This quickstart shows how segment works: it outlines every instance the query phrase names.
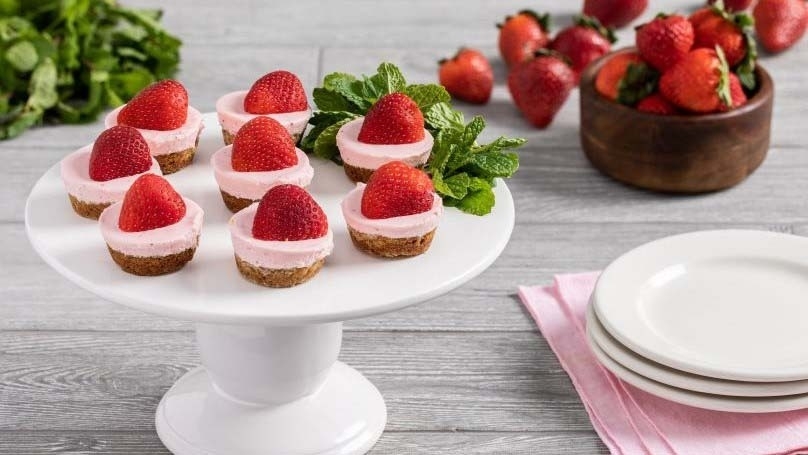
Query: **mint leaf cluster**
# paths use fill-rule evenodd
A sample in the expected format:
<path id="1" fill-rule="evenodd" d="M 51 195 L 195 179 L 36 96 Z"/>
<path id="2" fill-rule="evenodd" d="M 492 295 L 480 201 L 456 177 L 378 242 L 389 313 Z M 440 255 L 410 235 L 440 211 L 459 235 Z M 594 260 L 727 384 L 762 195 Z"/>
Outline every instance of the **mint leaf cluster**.
<path id="1" fill-rule="evenodd" d="M 319 111 L 314 113 L 309 122 L 312 127 L 300 143 L 302 149 L 319 157 L 341 163 L 336 143 L 336 135 L 340 127 L 357 117 L 364 116 L 375 102 L 384 95 L 402 91 L 415 101 L 424 113 L 435 104 L 450 102 L 450 96 L 443 86 L 435 84 L 408 84 L 400 69 L 393 64 L 384 62 L 380 64 L 375 75 L 358 78 L 350 74 L 337 72 L 326 75 L 322 87 L 315 88 L 313 92 L 313 100 Z"/>

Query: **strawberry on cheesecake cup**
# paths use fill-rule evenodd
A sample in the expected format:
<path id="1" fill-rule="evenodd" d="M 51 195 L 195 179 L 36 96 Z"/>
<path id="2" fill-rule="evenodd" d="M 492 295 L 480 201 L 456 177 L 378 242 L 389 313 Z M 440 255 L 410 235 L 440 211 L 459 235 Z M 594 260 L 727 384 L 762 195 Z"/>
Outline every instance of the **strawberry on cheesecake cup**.
<path id="1" fill-rule="evenodd" d="M 433 190 L 432 183 L 424 172 L 400 161 L 385 164 L 374 173 L 367 185 L 360 183 L 342 201 L 341 207 L 352 241 L 357 248 L 370 254 L 383 257 L 408 257 L 420 255 L 427 251 L 430 247 L 443 213 L 443 201 Z"/>
<path id="2" fill-rule="evenodd" d="M 231 145 L 236 134 L 242 126 L 251 120 L 259 116 L 269 117 L 277 121 L 289 132 L 295 143 L 299 141 L 312 114 L 301 82 L 293 73 L 286 71 L 275 71 L 265 75 L 256 81 L 250 90 L 242 90 L 229 93 L 219 98 L 216 103 L 216 109 L 225 145 Z"/>
<path id="3" fill-rule="evenodd" d="M 415 167 L 423 167 L 428 161 L 434 142 L 433 137 L 424 127 L 423 115 L 415 102 L 406 95 L 398 92 L 381 97 L 371 108 L 365 117 L 352 120 L 341 127 L 336 136 L 336 141 L 346 174 L 353 182 L 367 182 L 375 170 L 390 161 L 401 161 Z"/>
<path id="4" fill-rule="evenodd" d="M 65 157 L 60 164 L 61 177 L 73 209 L 79 216 L 96 220 L 108 206 L 123 199 L 126 192 L 134 181 L 140 176 L 148 173 L 161 175 L 159 164 L 151 157 L 147 143 L 135 128 L 120 126 L 104 131 L 93 144 L 83 147 Z"/>
<path id="5" fill-rule="evenodd" d="M 171 174 L 189 165 L 193 160 L 198 143 L 199 136 L 204 126 L 202 115 L 199 111 L 188 105 L 188 95 L 181 83 L 171 80 L 162 80 L 144 89 L 125 105 L 114 110 L 105 117 L 105 124 L 107 128 L 117 125 L 127 125 L 138 129 L 149 145 L 151 153 L 159 163 L 163 174 Z"/>
<path id="6" fill-rule="evenodd" d="M 321 208 L 305 190 L 295 185 L 282 185 L 271 188 L 259 202 L 235 214 L 229 223 L 237 268 L 244 278 L 259 285 L 278 288 L 295 286 L 304 283 L 316 275 L 323 266 L 326 258 L 333 250 L 333 235 L 325 215 Z"/>
<path id="7" fill-rule="evenodd" d="M 289 184 L 304 187 L 309 185 L 313 177 L 314 171 L 306 154 L 295 146 L 291 137 L 281 124 L 268 117 L 256 117 L 243 126 L 237 134 L 233 144 L 224 147 L 213 154 L 211 158 L 211 165 L 224 202 L 228 209 L 235 213 L 260 200 L 268 190 L 278 185 Z"/>
<path id="8" fill-rule="evenodd" d="M 146 276 L 155 276 L 174 272 L 180 269 L 192 259 L 196 250 L 203 222 L 204 213 L 201 207 L 192 200 L 181 197 L 163 177 L 147 174 L 138 178 L 132 185 L 123 201 L 115 203 L 103 211 L 99 219 L 100 230 L 113 260 L 124 271 L 135 275 Z"/>

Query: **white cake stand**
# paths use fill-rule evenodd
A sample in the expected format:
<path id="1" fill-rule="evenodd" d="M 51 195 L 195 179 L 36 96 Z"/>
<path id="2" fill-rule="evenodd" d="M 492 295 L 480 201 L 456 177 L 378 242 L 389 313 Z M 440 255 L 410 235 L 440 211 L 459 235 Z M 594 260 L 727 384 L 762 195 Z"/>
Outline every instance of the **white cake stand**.
<path id="1" fill-rule="evenodd" d="M 74 215 L 60 180 L 58 164 L 45 173 L 32 190 L 26 205 L 26 228 L 33 247 L 50 266 L 73 282 L 105 299 L 147 312 L 196 322 L 196 335 L 203 366 L 188 372 L 166 393 L 156 412 L 156 429 L 166 448 L 180 455 L 363 454 L 379 439 L 386 422 L 386 406 L 377 388 L 355 370 L 337 360 L 342 340 L 342 321 L 394 311 L 444 294 L 475 277 L 493 263 L 507 244 L 514 224 L 514 204 L 508 188 L 501 181 L 496 188 L 497 205 L 490 216 L 478 217 L 447 209 L 430 250 L 422 256 L 400 260 L 383 260 L 363 254 L 352 245 L 338 203 L 353 186 L 339 166 L 314 158 L 315 178 L 309 190 L 324 208 L 334 232 L 335 248 L 319 275 L 307 283 L 290 289 L 268 289 L 249 283 L 238 274 L 226 223 L 231 215 L 223 205 L 209 162 L 210 155 L 222 145 L 215 116 L 208 113 L 195 164 L 167 178 L 184 195 L 198 202 L 205 209 L 205 222 L 195 259 L 179 272 L 162 277 L 138 277 L 124 273 L 112 262 L 95 222 Z"/>

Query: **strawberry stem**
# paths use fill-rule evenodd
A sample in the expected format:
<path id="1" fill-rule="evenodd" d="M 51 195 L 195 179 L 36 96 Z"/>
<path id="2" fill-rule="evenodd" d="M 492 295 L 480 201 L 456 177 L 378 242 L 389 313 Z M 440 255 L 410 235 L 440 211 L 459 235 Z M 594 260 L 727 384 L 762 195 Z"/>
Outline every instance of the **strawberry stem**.
<path id="1" fill-rule="evenodd" d="M 731 94 L 729 72 L 729 66 L 723 50 L 720 46 L 716 46 L 715 48 L 720 64 L 720 76 L 719 83 L 716 89 L 717 94 L 724 105 L 731 108 L 733 104 Z"/>

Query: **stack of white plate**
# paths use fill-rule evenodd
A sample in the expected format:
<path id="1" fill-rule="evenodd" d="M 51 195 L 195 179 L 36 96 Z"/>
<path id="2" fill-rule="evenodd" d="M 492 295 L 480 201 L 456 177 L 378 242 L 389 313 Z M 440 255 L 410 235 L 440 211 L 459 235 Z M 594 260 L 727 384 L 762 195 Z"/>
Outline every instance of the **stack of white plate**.
<path id="1" fill-rule="evenodd" d="M 587 340 L 602 365 L 627 383 L 652 394 L 687 405 L 722 411 L 760 413 L 808 408 L 808 239 L 791 235 L 758 231 L 729 230 L 698 232 L 661 239 L 642 246 L 620 257 L 603 272 L 593 293 L 587 316 Z"/>

